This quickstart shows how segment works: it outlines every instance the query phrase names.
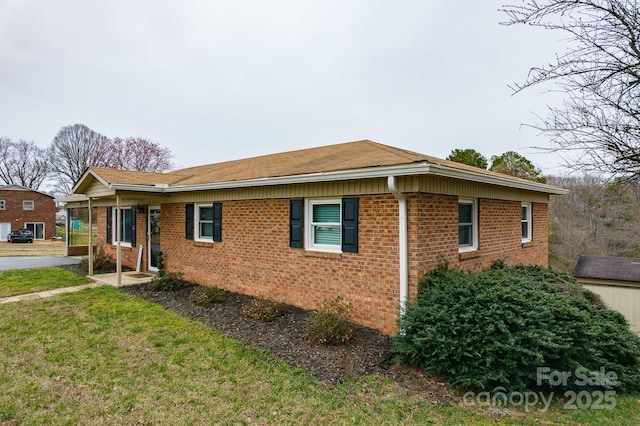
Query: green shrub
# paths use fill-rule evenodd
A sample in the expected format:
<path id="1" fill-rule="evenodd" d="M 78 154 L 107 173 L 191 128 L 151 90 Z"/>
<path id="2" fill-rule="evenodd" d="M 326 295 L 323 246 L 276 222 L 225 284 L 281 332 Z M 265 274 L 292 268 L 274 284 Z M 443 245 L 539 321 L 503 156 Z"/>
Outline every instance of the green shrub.
<path id="1" fill-rule="evenodd" d="M 195 304 L 202 306 L 211 306 L 215 304 L 224 302 L 226 299 L 226 292 L 223 290 L 215 286 L 198 286 L 193 289 L 192 294 L 192 298 Z"/>
<path id="2" fill-rule="evenodd" d="M 158 276 L 161 277 L 164 275 L 164 260 L 163 253 L 160 249 L 157 253 L 156 262 L 156 266 L 158 270 Z"/>
<path id="3" fill-rule="evenodd" d="M 103 247 L 99 246 L 96 251 L 93 255 L 93 269 L 94 273 L 99 272 L 109 272 L 115 269 L 115 265 L 113 257 L 109 254 L 104 251 Z M 89 260 L 88 256 L 82 258 L 79 268 L 85 273 L 83 274 L 88 274 L 89 267 L 88 264 Z"/>
<path id="4" fill-rule="evenodd" d="M 488 389 L 502 387 L 509 391 L 525 391 L 541 387 L 556 391 L 610 388 L 622 392 L 640 390 L 640 338 L 630 331 L 627 321 L 620 313 L 605 308 L 597 296 L 578 285 L 570 275 L 553 269 L 534 266 L 509 267 L 499 263 L 479 273 L 455 271 L 443 268 L 431 272 L 420 282 L 417 301 L 408 305 L 399 325 L 402 331 L 393 341 L 396 362 L 420 367 L 444 375 L 454 385 L 469 389 Z M 579 367 L 591 372 L 603 371 L 616 373 L 618 380 L 605 386 L 587 386 L 574 375 Z M 547 367 L 552 372 L 567 372 L 571 374 L 565 385 L 552 386 L 547 380 L 537 384 L 537 367 Z"/>
<path id="5" fill-rule="evenodd" d="M 343 343 L 349 340 L 353 337 L 356 327 L 351 321 L 352 306 L 339 296 L 334 298 L 326 301 L 321 304 L 317 310 L 311 313 L 307 321 L 306 328 L 306 338 L 311 341 L 323 344 L 336 344 Z"/>
<path id="6" fill-rule="evenodd" d="M 243 305 L 242 310 L 242 315 L 248 318 L 259 321 L 268 322 L 275 321 L 278 317 L 282 315 L 282 304 L 267 298 L 259 297 L 255 297 Z"/>
<path id="7" fill-rule="evenodd" d="M 177 272 L 166 272 L 161 276 L 157 276 L 153 277 L 149 284 L 149 288 L 154 291 L 174 291 L 185 286 L 186 284 L 182 279 L 184 273 L 176 271 Z"/>

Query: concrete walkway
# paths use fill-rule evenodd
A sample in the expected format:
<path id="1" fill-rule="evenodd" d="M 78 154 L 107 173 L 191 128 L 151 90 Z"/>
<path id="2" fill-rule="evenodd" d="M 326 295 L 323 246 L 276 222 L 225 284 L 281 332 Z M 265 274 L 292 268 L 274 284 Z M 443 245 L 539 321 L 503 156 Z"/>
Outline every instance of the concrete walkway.
<path id="1" fill-rule="evenodd" d="M 136 285 L 150 282 L 154 275 L 143 273 L 134 272 L 123 272 L 121 275 L 121 283 L 117 285 L 117 274 L 113 273 L 95 275 L 88 277 L 94 280 L 94 282 L 87 284 L 77 286 L 60 288 L 33 293 L 25 294 L 2 298 L 0 298 L 0 304 L 51 297 L 56 295 L 80 291 L 85 289 L 98 287 L 106 285 L 117 287 Z"/>
<path id="2" fill-rule="evenodd" d="M 60 288 L 38 292 L 25 294 L 2 298 L 0 298 L 0 304 L 29 300 L 44 298 L 55 296 L 61 294 L 74 292 L 79 291 L 90 288 L 94 288 L 99 287 L 105 285 L 102 283 L 95 282 L 79 286 Z"/>

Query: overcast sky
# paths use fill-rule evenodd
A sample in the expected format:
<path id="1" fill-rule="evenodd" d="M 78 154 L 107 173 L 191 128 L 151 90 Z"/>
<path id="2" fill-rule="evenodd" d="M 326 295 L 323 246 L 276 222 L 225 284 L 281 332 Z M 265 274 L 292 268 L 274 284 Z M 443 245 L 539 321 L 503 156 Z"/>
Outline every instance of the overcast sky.
<path id="1" fill-rule="evenodd" d="M 400 1 L 376 0 L 172 1 L 0 0 L 0 136 L 34 141 L 38 146 L 47 147 L 61 127 L 81 123 L 109 137 L 145 137 L 172 150 L 178 168 L 342 142 L 366 139 L 443 158 L 456 148 L 474 148 L 488 158 L 512 149 L 529 158 L 547 174 L 558 173 L 559 158 L 529 148 L 549 144 L 545 137 L 520 124 L 535 121 L 535 113 L 545 115 L 547 103 L 556 103 L 559 97 L 534 88 L 514 96 L 507 85 L 523 81 L 530 67 L 550 62 L 562 48 L 561 35 L 529 27 L 509 27 L 498 24 L 506 18 L 498 9 L 506 0 L 438 0 Z"/>

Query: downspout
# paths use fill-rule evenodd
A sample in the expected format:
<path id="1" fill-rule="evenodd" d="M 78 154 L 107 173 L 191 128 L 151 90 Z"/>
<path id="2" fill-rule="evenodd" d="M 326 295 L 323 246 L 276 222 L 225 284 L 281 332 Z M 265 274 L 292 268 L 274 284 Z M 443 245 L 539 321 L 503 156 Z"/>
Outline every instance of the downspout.
<path id="1" fill-rule="evenodd" d="M 391 193 L 395 196 L 398 201 L 399 209 L 399 257 L 400 305 L 400 316 L 404 315 L 408 297 L 408 251 L 407 216 L 407 204 L 405 195 L 399 191 L 396 185 L 396 176 L 388 176 L 388 187 Z"/>

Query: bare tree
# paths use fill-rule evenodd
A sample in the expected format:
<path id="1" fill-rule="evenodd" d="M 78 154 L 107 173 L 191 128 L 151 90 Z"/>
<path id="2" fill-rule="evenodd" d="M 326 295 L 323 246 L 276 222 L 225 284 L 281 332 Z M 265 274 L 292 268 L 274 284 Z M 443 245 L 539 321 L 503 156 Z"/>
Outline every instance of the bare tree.
<path id="1" fill-rule="evenodd" d="M 550 263 L 554 266 L 569 270 L 573 268 L 580 255 L 620 256 L 640 257 L 640 199 L 638 195 L 638 185 L 620 180 L 610 182 L 600 176 L 592 175 L 580 175 L 564 177 L 548 177 L 549 183 L 571 190 L 567 195 L 560 197 L 552 197 L 549 206 L 549 243 Z"/>
<path id="2" fill-rule="evenodd" d="M 89 166 L 106 167 L 131 170 L 159 172 L 170 170 L 173 166 L 171 159 L 172 155 L 169 149 L 160 146 L 145 138 L 118 138 L 110 139 L 80 124 L 63 127 L 54 138 L 51 148 L 52 167 L 58 182 L 57 192 L 64 194 L 69 194 L 73 186 Z"/>
<path id="3" fill-rule="evenodd" d="M 162 172 L 170 170 L 173 166 L 171 159 L 172 155 L 170 150 L 159 145 L 145 138 L 121 138 L 117 137 L 110 141 L 110 148 L 109 167 L 131 170 L 155 172 Z"/>
<path id="4" fill-rule="evenodd" d="M 7 184 L 16 184 L 36 190 L 38 190 L 48 176 L 50 169 L 50 163 L 48 157 L 48 150 L 38 147 L 34 142 L 22 140 L 15 142 L 7 138 L 0 138 L 0 179 Z"/>
<path id="5" fill-rule="evenodd" d="M 636 0 L 525 0 L 523 5 L 508 5 L 501 9 L 509 17 L 505 25 L 525 24 L 550 30 L 557 30 L 569 35 L 570 48 L 557 56 L 552 64 L 532 68 L 524 82 L 513 87 L 516 93 L 535 85 L 553 82 L 567 95 L 561 107 L 549 107 L 549 115 L 531 126 L 550 136 L 551 150 L 562 153 L 568 165 L 588 171 L 598 171 L 636 181 L 640 180 L 640 3 Z"/>
<path id="6" fill-rule="evenodd" d="M 11 148 L 13 143 L 11 139 L 3 137 L 0 140 L 0 178 L 4 183 L 9 184 L 11 183 L 10 172 L 9 174 L 7 170 L 5 164 L 5 159 L 9 157 Z"/>
<path id="7" fill-rule="evenodd" d="M 102 135 L 81 124 L 62 127 L 51 144 L 51 153 L 52 169 L 56 176 L 58 186 L 57 191 L 64 194 L 70 193 L 73 186 L 89 166 L 108 166 L 109 152 L 109 139 Z"/>

